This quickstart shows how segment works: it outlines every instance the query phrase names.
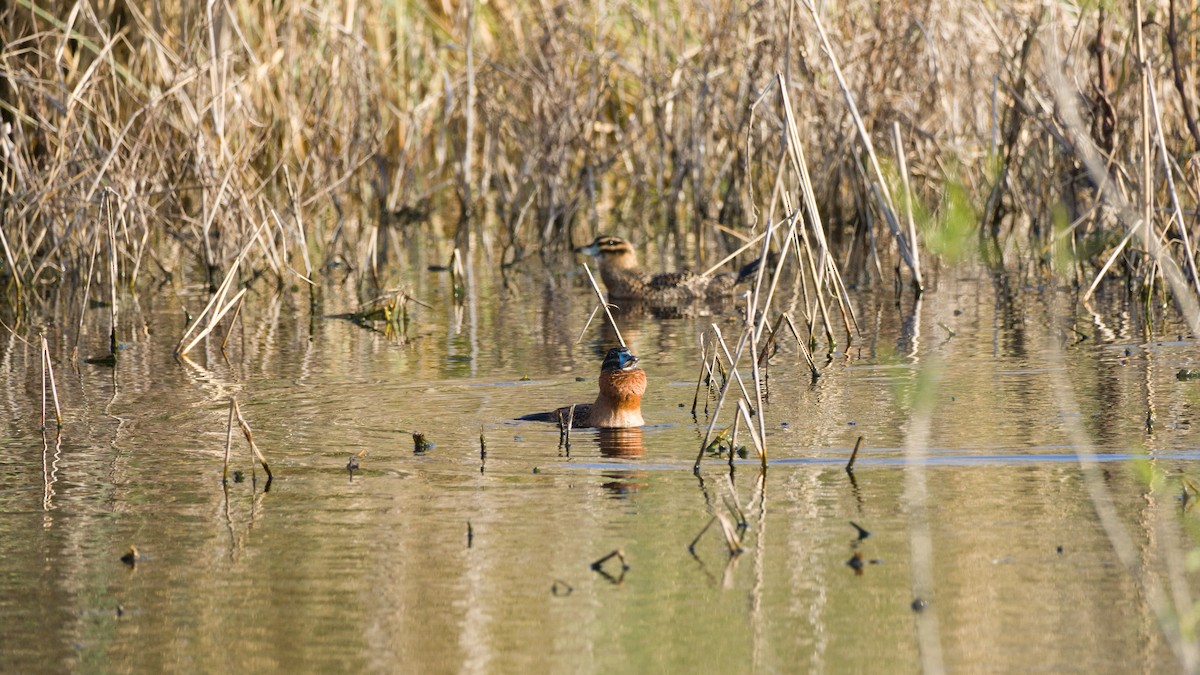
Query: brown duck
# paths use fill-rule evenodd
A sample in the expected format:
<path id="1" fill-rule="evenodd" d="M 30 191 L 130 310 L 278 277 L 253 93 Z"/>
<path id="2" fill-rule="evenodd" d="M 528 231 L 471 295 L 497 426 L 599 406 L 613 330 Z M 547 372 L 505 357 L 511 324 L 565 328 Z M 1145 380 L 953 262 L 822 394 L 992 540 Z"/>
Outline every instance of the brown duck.
<path id="1" fill-rule="evenodd" d="M 639 359 L 624 347 L 609 349 L 603 362 L 599 379 L 599 392 L 594 404 L 576 404 L 571 422 L 574 427 L 626 428 L 643 426 L 644 422 L 640 406 L 642 397 L 646 390 L 647 380 L 645 372 L 638 365 Z M 555 422 L 565 421 L 566 416 L 571 414 L 569 406 L 549 412 L 537 413 L 521 416 L 520 420 Z"/>
<path id="2" fill-rule="evenodd" d="M 651 274 L 643 271 L 639 268 L 635 251 L 630 243 L 619 237 L 601 234 L 589 245 L 577 248 L 577 252 L 598 258 L 600 273 L 611 299 L 637 299 L 659 304 L 684 303 L 700 300 L 713 300 L 727 297 L 733 293 L 737 284 L 755 273 L 758 267 L 758 261 L 750 263 L 739 272 L 708 276 L 686 271 Z"/>

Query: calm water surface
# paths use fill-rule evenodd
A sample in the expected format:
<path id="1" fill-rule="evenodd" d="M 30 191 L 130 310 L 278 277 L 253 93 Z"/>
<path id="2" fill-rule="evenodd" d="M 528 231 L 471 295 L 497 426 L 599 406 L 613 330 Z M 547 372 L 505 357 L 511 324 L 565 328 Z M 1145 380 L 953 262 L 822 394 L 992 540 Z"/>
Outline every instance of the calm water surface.
<path id="1" fill-rule="evenodd" d="M 1148 456 L 1158 470 L 1199 477 L 1200 443 L 1192 429 L 1200 383 L 1176 381 L 1177 370 L 1200 366 L 1200 350 L 1175 338 L 1148 340 L 1116 311 L 1104 310 L 1100 321 L 1049 289 L 1000 292 L 985 272 L 946 273 L 921 303 L 855 295 L 863 336 L 841 346 L 813 385 L 792 344 L 773 356 L 765 418 L 772 465 L 758 494 L 756 463 L 738 463 L 730 483 L 725 461 L 709 458 L 699 481 L 690 470 L 708 419 L 690 412 L 700 360 L 697 336 L 716 321 L 728 337 L 739 331 L 730 311 L 675 319 L 630 311 L 618 320 L 651 379 L 642 431 L 616 435 L 576 430 L 568 451 L 551 425 L 512 421 L 517 415 L 592 399 L 601 354 L 615 340 L 595 323 L 576 344 L 593 302 L 578 276 L 524 275 L 507 291 L 481 267 L 469 304 L 456 313 L 444 275 L 413 273 L 416 294 L 436 309 L 416 309 L 406 339 L 370 331 L 343 320 L 309 316 L 306 293 L 254 287 L 224 359 L 213 340 L 182 364 L 171 357 L 188 306 L 194 314 L 204 301 L 197 289 L 144 295 L 122 303 L 124 351 L 115 369 L 68 362 L 78 314 L 48 327 L 67 422 L 58 448 L 38 433 L 39 353 L 6 331 L 0 342 L 0 384 L 8 420 L 0 441 L 0 669 L 6 672 L 100 671 L 673 672 L 914 672 L 922 662 L 916 627 L 932 613 L 946 667 L 966 672 L 1131 672 L 1178 668 L 1152 612 L 1100 526 L 1067 430 L 1078 421 L 1101 456 L 1101 477 L 1152 581 L 1167 583 L 1162 542 L 1190 551 L 1196 517 L 1164 492 L 1151 492 L 1135 458 Z M 905 445 L 913 428 L 912 391 L 928 368 L 937 372 L 924 472 L 935 581 L 925 613 L 913 612 L 913 510 L 905 498 Z M 235 437 L 235 465 L 248 479 L 221 490 L 228 398 L 235 394 L 276 476 L 268 494 L 252 482 L 246 444 Z M 724 500 L 747 506 L 746 553 L 731 560 L 716 526 L 687 548 Z M 94 308 L 80 350 L 84 357 L 104 351 L 107 309 Z M 350 311 L 352 292 L 335 284 L 326 289 L 322 314 Z M 602 576 L 588 565 L 616 548 L 625 552 L 627 572 L 613 559 Z M 866 439 L 853 483 L 842 468 L 860 434 Z M 437 444 L 424 455 L 414 454 L 413 430 Z M 1055 377 L 1067 382 L 1077 407 L 1064 408 Z M 144 558 L 132 569 L 119 560 L 132 543 Z M 857 549 L 867 563 L 858 576 L 847 562 Z M 361 470 L 350 477 L 346 461 L 359 452 Z M 851 520 L 873 533 L 858 543 Z M 1183 572 L 1184 590 L 1197 590 L 1195 575 Z"/>

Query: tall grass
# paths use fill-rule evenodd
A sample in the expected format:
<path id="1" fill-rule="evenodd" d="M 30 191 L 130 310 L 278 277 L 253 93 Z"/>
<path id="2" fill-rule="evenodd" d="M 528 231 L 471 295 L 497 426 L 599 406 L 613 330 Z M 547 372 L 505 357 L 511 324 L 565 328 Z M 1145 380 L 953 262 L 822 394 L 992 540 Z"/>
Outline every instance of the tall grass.
<path id="1" fill-rule="evenodd" d="M 317 278 L 333 264 L 348 264 L 371 285 L 384 286 L 407 232 L 432 220 L 465 251 L 481 243 L 495 265 L 561 249 L 602 229 L 656 239 L 702 265 L 737 247 L 739 234 L 780 220 L 791 176 L 781 106 L 761 105 L 781 73 L 793 103 L 796 131 L 809 156 L 815 202 L 827 226 L 830 250 L 852 283 L 891 281 L 899 259 L 918 275 L 921 262 L 974 233 L 988 263 L 1056 272 L 1086 288 L 1101 271 L 1152 284 L 1165 256 L 1192 277 L 1200 163 L 1196 158 L 1197 13 L 1175 1 L 1162 6 L 917 3 L 703 3 L 679 8 L 672 3 L 356 2 L 198 3 L 60 2 L 13 0 L 0 9 L 0 165 L 3 277 L 11 293 L 84 276 L 95 240 L 105 235 L 100 203 L 106 190 L 114 194 L 121 277 L 129 283 L 201 274 L 213 289 L 248 244 L 243 273 L 287 280 L 305 270 Z M 1134 207 L 1123 209 L 1101 199 L 1100 179 L 1085 167 L 1083 148 L 1094 148 L 1114 192 Z M 1064 115 L 1063 95 L 1076 104 L 1078 120 Z M 1062 250 L 1072 255 L 1065 270 L 1053 263 Z M 1125 236 L 1140 226 L 1150 236 Z M 915 228 L 903 220 L 912 206 Z"/>

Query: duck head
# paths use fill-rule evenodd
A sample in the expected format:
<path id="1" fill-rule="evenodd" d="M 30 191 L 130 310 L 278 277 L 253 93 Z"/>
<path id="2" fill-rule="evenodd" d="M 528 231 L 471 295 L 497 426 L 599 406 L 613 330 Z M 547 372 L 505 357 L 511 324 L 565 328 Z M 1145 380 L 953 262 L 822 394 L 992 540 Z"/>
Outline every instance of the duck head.
<path id="1" fill-rule="evenodd" d="M 599 258 L 603 267 L 624 268 L 632 269 L 637 267 L 636 255 L 631 244 L 622 238 L 611 235 L 601 234 L 596 237 L 591 244 L 574 249 L 576 252 Z"/>
<path id="2" fill-rule="evenodd" d="M 627 372 L 640 369 L 638 365 L 639 359 L 634 355 L 625 347 L 618 347 L 609 350 L 606 355 L 602 365 L 602 373 L 623 372 Z"/>

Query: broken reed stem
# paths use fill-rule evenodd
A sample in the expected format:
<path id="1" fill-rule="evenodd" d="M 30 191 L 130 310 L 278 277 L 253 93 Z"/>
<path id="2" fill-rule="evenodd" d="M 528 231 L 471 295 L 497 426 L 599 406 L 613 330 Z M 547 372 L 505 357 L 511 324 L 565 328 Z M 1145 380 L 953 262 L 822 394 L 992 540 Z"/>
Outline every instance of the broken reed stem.
<path id="1" fill-rule="evenodd" d="M 306 274 L 302 274 L 293 267 L 290 263 L 286 263 L 286 268 L 295 274 L 311 287 L 315 286 L 315 282 L 311 278 L 311 272 L 307 258 L 307 251 L 304 254 L 304 260 L 306 268 Z M 282 220 L 275 209 L 271 209 L 270 214 L 278 226 L 281 237 L 286 237 L 286 229 Z M 304 237 L 301 230 L 300 241 L 303 242 Z"/>
<path id="2" fill-rule="evenodd" d="M 217 312 L 210 315 L 206 327 L 199 333 L 181 350 L 176 353 L 180 356 L 186 356 L 189 351 L 200 341 L 215 329 L 225 314 L 235 307 L 240 308 L 240 302 L 248 290 L 245 288 L 241 288 L 232 300 L 223 306 Z"/>
<path id="3" fill-rule="evenodd" d="M 760 367 L 758 356 L 758 336 L 751 325 L 750 343 L 751 347 L 751 368 L 755 394 L 754 402 L 759 431 L 758 436 L 758 449 L 765 470 L 766 465 L 765 430 L 765 418 L 763 411 L 762 389 L 764 381 Z M 747 419 L 748 424 L 753 422 Z"/>
<path id="4" fill-rule="evenodd" d="M 799 335 L 791 317 L 788 313 L 783 313 L 782 317 L 786 322 L 798 345 L 811 371 L 812 378 L 816 380 L 820 375 L 808 347 Z"/>
<path id="5" fill-rule="evenodd" d="M 695 417 L 696 410 L 698 403 L 698 397 L 701 386 L 704 381 L 707 368 L 708 358 L 707 345 L 704 338 L 705 333 L 701 333 L 700 338 L 700 343 L 702 354 L 702 362 L 696 385 L 694 397 L 691 409 L 691 414 Z"/>
<path id="6" fill-rule="evenodd" d="M 568 411 L 566 423 L 565 438 L 565 445 L 569 450 L 570 444 L 570 435 L 572 430 L 575 411 L 577 404 L 571 404 Z"/>
<path id="7" fill-rule="evenodd" d="M 700 276 L 708 277 L 718 270 L 724 267 L 725 264 L 747 250 L 769 234 L 769 229 L 760 233 L 745 243 L 740 247 L 719 261 L 719 262 L 703 272 Z M 760 264 L 765 265 L 767 261 L 763 260 Z"/>
<path id="8" fill-rule="evenodd" d="M 252 432 L 248 424 L 240 412 L 240 408 L 235 398 L 232 401 L 232 408 L 241 429 L 251 449 L 253 458 L 259 462 L 266 473 L 268 484 L 273 480 L 273 475 L 265 458 L 258 448 L 254 441 Z"/>
<path id="9" fill-rule="evenodd" d="M 227 436 L 225 450 L 223 476 L 223 484 L 228 484 L 228 474 L 233 434 L 233 430 L 235 417 L 236 400 L 231 396 L 230 401 L 227 428 Z"/>
<path id="10" fill-rule="evenodd" d="M 729 450 L 728 463 L 731 470 L 734 468 L 734 459 L 738 445 L 738 436 L 741 417 L 735 415 L 731 433 Z"/>
<path id="11" fill-rule="evenodd" d="M 231 265 L 222 282 L 204 309 L 191 324 L 180 339 L 175 352 L 177 356 L 184 356 L 202 337 L 213 329 L 220 318 L 211 319 L 205 323 L 206 327 L 203 334 L 189 343 L 188 339 L 205 318 L 209 316 L 215 309 L 219 309 L 218 314 L 222 315 L 231 309 L 233 302 L 226 303 L 224 299 L 235 279 L 240 265 L 252 247 L 258 240 L 259 235 L 269 222 L 265 219 L 243 247 Z M 246 290 L 242 289 L 239 293 L 239 297 Z"/>
<path id="12" fill-rule="evenodd" d="M 587 263 L 583 263 L 584 268 L 587 275 L 600 304 L 603 308 L 606 316 L 616 335 L 619 342 L 622 347 L 627 347 L 618 327 L 609 310 L 609 306 L 598 286 L 592 273 Z"/>
<path id="13" fill-rule="evenodd" d="M 737 403 L 738 411 L 744 421 L 748 431 L 759 457 L 763 468 L 767 468 L 767 455 L 764 440 L 759 436 L 759 432 L 755 428 L 748 405 L 744 399 L 739 399 Z"/>
<path id="14" fill-rule="evenodd" d="M 845 469 L 846 473 L 853 473 L 856 460 L 860 449 L 864 439 L 864 437 L 860 435 L 857 439 L 851 455 Z"/>
<path id="15" fill-rule="evenodd" d="M 698 474 L 703 455 L 712 439 L 712 434 L 718 420 L 720 411 L 733 381 L 737 381 L 741 388 L 744 398 L 749 399 L 748 394 L 737 370 L 737 364 L 740 359 L 753 328 L 749 326 L 742 333 L 735 355 L 731 356 L 719 328 L 715 324 L 711 324 L 719 344 L 730 362 L 729 369 L 734 378 L 726 378 L 722 385 L 718 400 L 711 417 L 693 467 L 693 471 Z"/>
<path id="16" fill-rule="evenodd" d="M 226 347 L 240 313 L 244 300 L 245 289 L 241 290 L 236 298 L 237 304 L 220 347 L 221 352 L 225 352 Z"/>

